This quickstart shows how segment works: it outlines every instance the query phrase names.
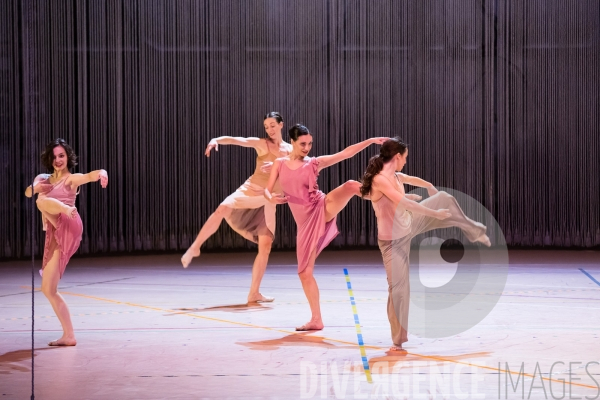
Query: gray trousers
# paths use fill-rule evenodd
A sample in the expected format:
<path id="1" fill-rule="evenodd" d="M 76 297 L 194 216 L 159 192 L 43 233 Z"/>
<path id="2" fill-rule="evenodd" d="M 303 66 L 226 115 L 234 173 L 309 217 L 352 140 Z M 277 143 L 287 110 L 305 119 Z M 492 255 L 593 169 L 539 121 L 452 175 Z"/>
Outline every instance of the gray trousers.
<path id="1" fill-rule="evenodd" d="M 478 238 L 486 232 L 486 227 L 482 224 L 469 219 L 464 213 L 453 196 L 441 190 L 436 195 L 432 196 L 421 202 L 422 205 L 432 209 L 449 209 L 452 216 L 445 220 L 440 220 L 420 214 L 413 214 L 411 233 L 399 239 L 393 240 L 377 240 L 381 251 L 386 272 L 388 285 L 388 296 L 387 311 L 391 329 L 392 338 L 394 345 L 399 346 L 408 341 L 407 334 L 410 297 L 409 266 L 410 245 L 413 238 L 421 233 L 440 228 L 458 227 L 462 230 L 467 238 L 472 242 Z"/>

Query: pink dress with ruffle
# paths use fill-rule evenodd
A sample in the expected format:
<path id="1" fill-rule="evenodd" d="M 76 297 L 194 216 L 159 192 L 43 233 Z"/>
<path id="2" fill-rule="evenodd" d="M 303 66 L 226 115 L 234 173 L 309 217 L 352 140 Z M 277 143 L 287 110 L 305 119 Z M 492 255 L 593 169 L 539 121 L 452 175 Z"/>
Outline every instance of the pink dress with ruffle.
<path id="1" fill-rule="evenodd" d="M 311 158 L 300 167 L 293 170 L 285 165 L 286 158 L 280 159 L 279 181 L 297 225 L 297 246 L 298 272 L 302 272 L 308 265 L 312 253 L 316 251 L 316 257 L 339 233 L 336 223 L 337 217 L 328 222 L 325 221 L 325 194 L 319 190 L 317 183 L 319 161 L 315 158 Z"/>
<path id="2" fill-rule="evenodd" d="M 46 235 L 42 268 L 39 275 L 43 275 L 43 271 L 56 249 L 60 249 L 60 258 L 59 263 L 60 277 L 62 278 L 67 264 L 72 256 L 78 249 L 81 241 L 83 228 L 81 219 L 78 212 L 72 219 L 62 213 L 58 215 L 56 227 L 50 222 L 44 212 L 42 212 L 43 228 L 46 232 Z M 39 195 L 39 198 L 53 198 L 69 206 L 74 206 L 77 193 L 73 193 L 70 189 L 65 186 L 66 178 L 55 183 L 51 191 L 47 193 Z M 50 183 L 48 179 L 41 183 Z"/>

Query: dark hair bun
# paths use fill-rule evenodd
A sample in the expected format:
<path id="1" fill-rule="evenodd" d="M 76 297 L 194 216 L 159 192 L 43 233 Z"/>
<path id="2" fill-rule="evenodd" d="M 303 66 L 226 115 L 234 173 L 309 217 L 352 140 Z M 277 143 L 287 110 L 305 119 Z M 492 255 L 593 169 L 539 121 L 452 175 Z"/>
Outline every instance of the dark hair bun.
<path id="1" fill-rule="evenodd" d="M 291 140 L 297 141 L 300 136 L 306 135 L 310 134 L 310 132 L 306 126 L 296 123 L 289 131 L 289 135 Z"/>

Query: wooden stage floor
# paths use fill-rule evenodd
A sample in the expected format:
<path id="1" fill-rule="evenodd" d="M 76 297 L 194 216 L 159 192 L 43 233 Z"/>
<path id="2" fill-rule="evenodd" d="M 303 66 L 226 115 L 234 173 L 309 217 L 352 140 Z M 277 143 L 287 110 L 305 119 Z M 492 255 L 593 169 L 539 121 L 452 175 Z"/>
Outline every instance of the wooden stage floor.
<path id="1" fill-rule="evenodd" d="M 39 291 L 35 293 L 35 394 L 38 399 L 279 399 L 324 398 L 439 399 L 472 398 L 503 399 L 600 398 L 600 251 L 551 251 L 525 250 L 511 251 L 506 287 L 496 306 L 480 323 L 463 333 L 443 338 L 421 338 L 410 333 L 405 353 L 386 353 L 391 343 L 386 311 L 387 283 L 379 251 L 326 251 L 317 259 L 316 278 L 321 290 L 321 301 L 325 330 L 298 334 L 293 328 L 309 320 L 309 309 L 297 275 L 294 252 L 273 252 L 262 285 L 262 294 L 276 297 L 274 303 L 245 305 L 254 253 L 205 253 L 186 270 L 180 267 L 177 255 L 88 258 L 73 258 L 58 288 L 69 304 L 78 341 L 76 348 L 50 348 L 45 343 L 60 336 L 60 326 L 48 302 Z M 0 399 L 25 399 L 31 394 L 31 262 L 0 262 Z M 343 268 L 348 269 L 364 344 L 361 348 Z M 369 368 L 365 370 L 361 350 L 365 354 Z M 39 288 L 41 279 L 37 274 L 35 284 Z"/>

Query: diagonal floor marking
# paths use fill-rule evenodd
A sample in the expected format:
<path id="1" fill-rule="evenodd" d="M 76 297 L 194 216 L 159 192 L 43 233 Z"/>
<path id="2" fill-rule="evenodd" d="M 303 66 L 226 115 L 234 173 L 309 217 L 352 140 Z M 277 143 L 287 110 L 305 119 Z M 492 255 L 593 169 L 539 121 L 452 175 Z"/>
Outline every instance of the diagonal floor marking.
<path id="1" fill-rule="evenodd" d="M 115 304 L 119 304 L 162 312 L 174 313 L 187 316 L 194 318 L 253 328 L 288 334 L 297 334 L 297 332 L 240 322 L 223 319 L 192 314 L 190 313 L 182 313 L 177 310 L 167 309 L 128 302 L 121 301 L 76 293 L 60 291 L 61 294 L 96 300 Z M 433 356 L 423 355 L 418 353 L 406 352 L 409 354 L 428 359 L 475 367 L 493 371 L 507 373 L 513 375 L 521 375 L 532 378 L 541 378 L 534 374 L 523 373 L 522 374 L 508 370 L 504 370 L 484 365 L 481 365 Z M 357 343 L 327 337 L 314 335 L 312 337 L 334 342 L 358 347 Z M 570 382 L 570 385 L 594 389 L 598 389 L 598 386 L 587 385 L 585 384 Z M 376 350 L 386 350 L 386 348 L 377 346 L 368 345 L 364 345 L 365 348 Z M 545 377 L 541 377 L 542 380 L 550 381 L 558 383 L 564 383 L 559 379 L 554 379 Z"/>
<path id="2" fill-rule="evenodd" d="M 348 292 L 352 308 L 354 321 L 357 334 L 358 343 L 363 364 L 363 368 L 368 382 L 373 383 L 370 369 L 364 346 L 364 342 L 356 306 L 355 298 L 353 292 L 349 275 L 347 268 L 343 268 L 344 273 Z"/>
<path id="3" fill-rule="evenodd" d="M 599 286 L 600 286 L 600 282 L 593 277 L 593 276 L 583 269 L 581 268 L 578 269 L 583 273 L 595 283 Z"/>

